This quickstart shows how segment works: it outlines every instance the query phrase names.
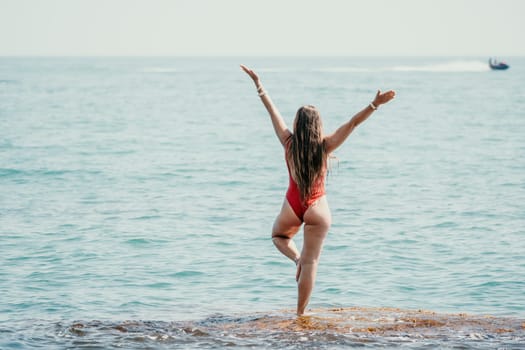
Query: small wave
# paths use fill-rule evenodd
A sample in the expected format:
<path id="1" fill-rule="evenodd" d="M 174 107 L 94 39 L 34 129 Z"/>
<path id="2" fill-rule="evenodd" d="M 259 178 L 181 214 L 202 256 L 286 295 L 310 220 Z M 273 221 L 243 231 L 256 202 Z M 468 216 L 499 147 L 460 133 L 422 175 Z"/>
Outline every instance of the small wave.
<path id="1" fill-rule="evenodd" d="M 125 243 L 132 245 L 143 245 L 151 243 L 152 242 L 148 239 L 142 238 L 134 238 L 132 239 L 128 239 Z"/>
<path id="2" fill-rule="evenodd" d="M 297 68 L 283 67 L 263 67 L 257 69 L 257 72 L 264 73 L 287 73 L 298 72 L 302 70 Z"/>
<path id="3" fill-rule="evenodd" d="M 189 277 L 204 275 L 204 273 L 199 271 L 191 270 L 186 270 L 177 272 L 171 274 L 170 277 L 182 278 Z"/>
<path id="4" fill-rule="evenodd" d="M 48 178 L 59 177 L 65 175 L 96 175 L 100 174 L 100 171 L 82 170 L 76 170 L 64 169 L 60 170 L 42 169 L 24 169 L 4 168 L 0 168 L 0 177 L 14 177 L 18 178 L 23 177 L 50 177 Z"/>
<path id="5" fill-rule="evenodd" d="M 370 72 L 374 70 L 372 68 L 362 67 L 329 67 L 327 68 L 323 68 L 315 69 L 314 71 L 318 72 L 327 73 L 355 73 Z"/>
<path id="6" fill-rule="evenodd" d="M 159 219 L 163 217 L 159 215 L 144 215 L 142 216 L 131 218 L 131 220 L 143 221 L 150 220 Z"/>
<path id="7" fill-rule="evenodd" d="M 6 168 L 0 168 L 0 177 L 17 176 L 23 173 L 23 171 L 18 169 Z"/>
<path id="8" fill-rule="evenodd" d="M 72 172 L 67 170 L 56 170 L 38 169 L 24 170 L 20 169 L 4 168 L 0 168 L 0 177 L 17 176 L 48 176 L 50 177 L 63 175 Z"/>
<path id="9" fill-rule="evenodd" d="M 165 240 L 161 239 L 141 238 L 132 238 L 127 240 L 126 239 L 125 243 L 133 246 L 137 246 L 153 244 L 162 244 L 168 242 Z"/>
<path id="10" fill-rule="evenodd" d="M 176 68 L 168 67 L 149 67 L 142 69 L 143 74 L 144 73 L 175 73 L 180 72 L 180 70 Z"/>

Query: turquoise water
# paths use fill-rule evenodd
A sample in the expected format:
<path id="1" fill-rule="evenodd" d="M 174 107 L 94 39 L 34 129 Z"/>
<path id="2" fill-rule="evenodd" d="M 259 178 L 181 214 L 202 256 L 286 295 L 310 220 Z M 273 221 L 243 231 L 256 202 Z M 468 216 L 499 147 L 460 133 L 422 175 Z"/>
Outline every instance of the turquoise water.
<path id="1" fill-rule="evenodd" d="M 258 71 L 266 87 L 290 126 L 298 106 L 309 103 L 320 108 L 327 133 L 333 130 L 372 100 L 377 88 L 397 90 L 397 97 L 363 124 L 337 152 L 326 186 L 334 223 L 326 241 L 310 306 L 324 310 L 341 307 L 392 307 L 407 310 L 430 309 L 438 313 L 463 313 L 525 319 L 525 58 L 511 58 L 509 71 L 489 71 L 484 57 L 454 58 L 0 58 L 0 348 L 31 348 L 40 343 L 59 349 L 73 346 L 64 334 L 75 339 L 74 322 L 114 325 L 129 320 L 141 320 L 141 328 L 189 335 L 188 342 L 152 342 L 158 347 L 221 347 L 220 336 L 209 336 L 203 344 L 183 330 L 195 322 L 214 322 L 219 317 L 252 319 L 261 313 L 287 315 L 296 303 L 295 267 L 275 250 L 270 239 L 271 226 L 282 202 L 288 182 L 282 151 L 251 81 L 238 69 L 241 62 Z M 354 339 L 325 338 L 317 347 L 354 344 Z M 264 336 L 252 331 L 253 343 L 238 346 L 265 346 Z M 106 347 L 115 337 L 100 345 L 84 334 L 86 345 Z M 126 348 L 141 347 L 131 339 L 120 339 Z M 277 342 L 276 347 L 308 346 Z M 437 344 L 448 344 L 445 336 Z"/>

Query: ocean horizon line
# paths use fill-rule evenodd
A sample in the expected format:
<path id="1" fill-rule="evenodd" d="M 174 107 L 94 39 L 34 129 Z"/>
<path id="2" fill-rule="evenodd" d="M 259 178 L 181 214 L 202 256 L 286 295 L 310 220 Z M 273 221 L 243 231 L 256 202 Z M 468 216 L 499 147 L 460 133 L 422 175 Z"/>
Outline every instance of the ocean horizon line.
<path id="1" fill-rule="evenodd" d="M 462 54 L 454 55 L 436 54 L 422 55 L 400 54 L 385 55 L 369 54 L 357 54 L 353 55 L 347 54 L 295 54 L 291 55 L 285 54 L 198 54 L 154 54 L 150 55 L 146 54 L 127 54 L 125 55 L 115 54 L 41 54 L 0 54 L 0 58 L 211 58 L 215 59 L 220 58 L 371 58 L 373 59 L 392 58 L 480 58 L 502 57 L 509 58 L 524 58 L 525 55 L 479 54 Z"/>

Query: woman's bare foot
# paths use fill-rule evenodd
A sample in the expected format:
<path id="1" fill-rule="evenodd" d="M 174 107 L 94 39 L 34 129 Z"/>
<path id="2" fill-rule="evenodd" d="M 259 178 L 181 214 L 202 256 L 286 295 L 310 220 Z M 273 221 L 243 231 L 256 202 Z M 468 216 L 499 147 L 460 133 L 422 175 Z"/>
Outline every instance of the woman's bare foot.
<path id="1" fill-rule="evenodd" d="M 309 317 L 314 316 L 317 314 L 313 312 L 308 312 L 304 311 L 301 313 L 297 312 L 297 316 L 300 317 L 307 317 L 305 318 Z"/>

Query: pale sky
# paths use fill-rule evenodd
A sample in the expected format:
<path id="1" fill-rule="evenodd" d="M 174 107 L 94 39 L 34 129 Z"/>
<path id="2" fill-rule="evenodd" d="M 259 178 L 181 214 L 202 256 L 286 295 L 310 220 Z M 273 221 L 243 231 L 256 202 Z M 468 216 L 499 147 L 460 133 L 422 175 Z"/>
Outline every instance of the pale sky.
<path id="1" fill-rule="evenodd" d="M 13 55 L 86 55 L 90 56 L 109 55 L 125 56 L 130 55 L 152 56 L 163 55 L 281 55 L 414 56 L 525 56 L 525 0 L 276 0 L 0 0 L 0 56 Z"/>

